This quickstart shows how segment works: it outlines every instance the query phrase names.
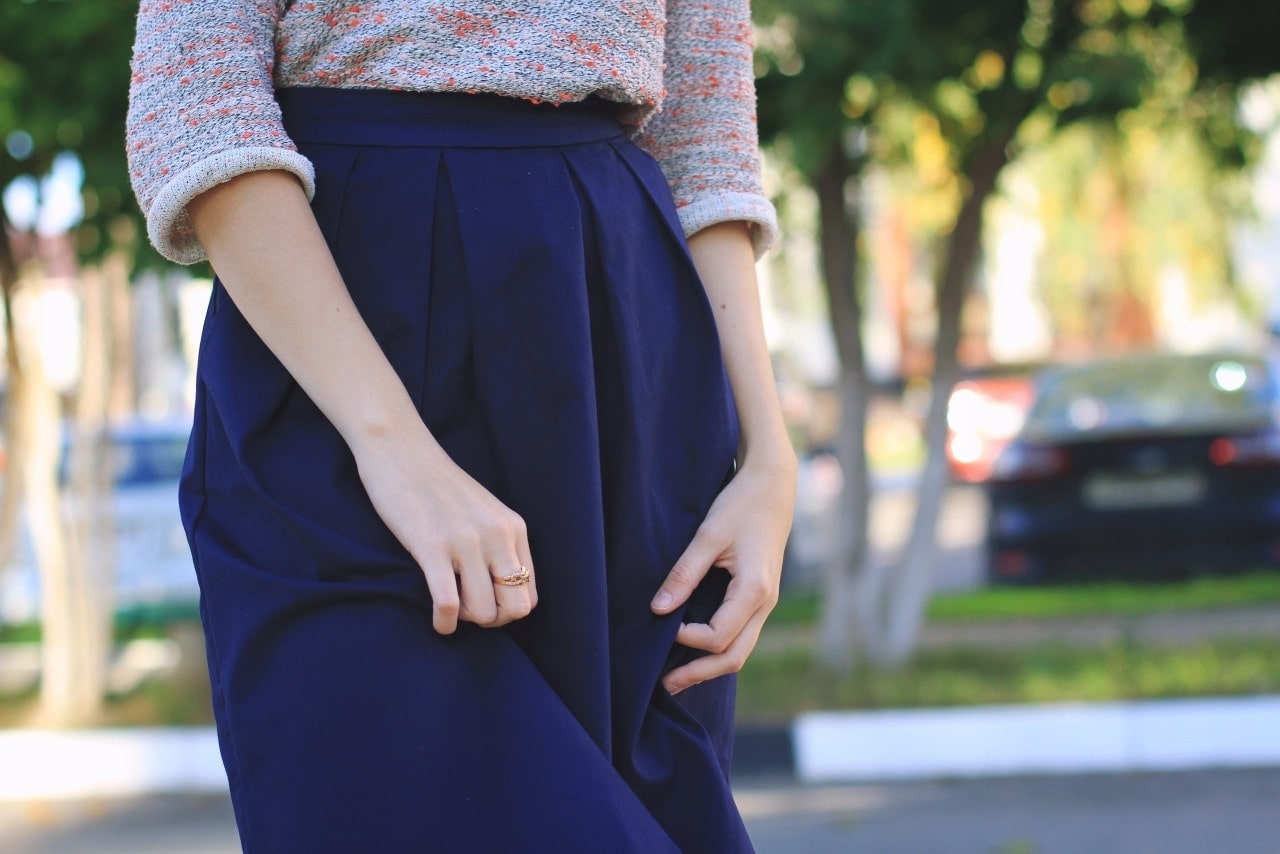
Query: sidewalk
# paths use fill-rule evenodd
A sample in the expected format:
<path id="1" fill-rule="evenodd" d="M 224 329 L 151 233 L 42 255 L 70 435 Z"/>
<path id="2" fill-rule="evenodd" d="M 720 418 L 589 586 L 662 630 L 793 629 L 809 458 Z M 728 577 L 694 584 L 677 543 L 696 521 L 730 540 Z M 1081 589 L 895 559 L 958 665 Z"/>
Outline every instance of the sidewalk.
<path id="1" fill-rule="evenodd" d="M 1231 768 L 1280 767 L 1280 695 L 1192 700 L 808 713 L 781 727 L 743 728 L 736 745 L 735 770 L 741 775 L 780 774 L 807 783 L 1089 773 L 1114 773 Z M 57 732 L 32 730 L 0 731 L 0 801 L 50 800 L 151 795 L 222 794 L 227 789 L 213 728 L 146 728 Z"/>

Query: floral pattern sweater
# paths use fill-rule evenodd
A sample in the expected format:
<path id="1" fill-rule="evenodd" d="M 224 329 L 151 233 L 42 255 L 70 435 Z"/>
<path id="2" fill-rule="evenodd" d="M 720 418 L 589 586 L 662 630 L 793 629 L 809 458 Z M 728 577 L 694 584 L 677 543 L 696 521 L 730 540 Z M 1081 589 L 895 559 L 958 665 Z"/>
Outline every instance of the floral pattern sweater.
<path id="1" fill-rule="evenodd" d="M 248 171 L 279 168 L 297 175 L 310 197 L 314 192 L 314 170 L 285 133 L 273 91 L 282 87 L 326 87 L 493 93 L 546 102 L 576 101 L 595 95 L 624 104 L 624 122 L 637 142 L 658 160 L 671 185 L 686 235 L 719 221 L 744 220 L 752 223 L 757 254 L 771 246 L 776 233 L 775 212 L 762 191 L 756 125 L 749 0 L 455 0 L 446 4 L 408 0 L 141 0 L 133 58 L 126 142 L 133 187 L 145 213 L 151 242 L 168 258 L 184 264 L 204 258 L 186 212 L 188 201 L 212 186 Z"/>

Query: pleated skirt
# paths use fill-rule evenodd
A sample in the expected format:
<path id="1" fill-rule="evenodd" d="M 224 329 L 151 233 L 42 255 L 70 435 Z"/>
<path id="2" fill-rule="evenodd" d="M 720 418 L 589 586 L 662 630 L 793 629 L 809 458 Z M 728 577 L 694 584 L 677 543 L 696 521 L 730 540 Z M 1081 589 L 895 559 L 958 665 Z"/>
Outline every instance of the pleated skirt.
<path id="1" fill-rule="evenodd" d="M 723 596 L 727 575 L 716 568 L 682 612 L 657 618 L 648 603 L 732 473 L 738 428 L 710 307 L 690 259 L 667 183 L 655 161 L 629 140 L 604 101 L 557 107 L 486 95 L 443 95 L 364 90 L 297 89 L 278 92 L 287 131 L 317 168 L 316 217 L 356 304 L 433 434 L 458 464 L 526 520 L 541 598 L 532 616 L 497 630 L 465 624 L 451 637 L 433 631 L 430 596 L 419 568 L 375 513 L 342 438 L 259 339 L 216 279 L 199 354 L 195 421 L 179 498 L 197 572 L 218 732 L 243 846 L 248 852 L 740 852 L 752 850 L 728 786 L 735 681 L 723 676 L 671 698 L 660 685 L 662 674 L 694 654 L 673 641 L 681 620 L 705 621 Z"/>

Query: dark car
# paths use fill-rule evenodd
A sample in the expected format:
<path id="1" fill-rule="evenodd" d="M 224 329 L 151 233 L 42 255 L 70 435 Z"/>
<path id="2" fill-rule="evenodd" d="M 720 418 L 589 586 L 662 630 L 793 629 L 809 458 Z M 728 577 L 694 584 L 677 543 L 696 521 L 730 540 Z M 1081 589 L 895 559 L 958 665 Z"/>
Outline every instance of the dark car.
<path id="1" fill-rule="evenodd" d="M 1126 577 L 1180 577 L 1196 572 L 1280 564 L 1280 428 L 1276 377 L 1266 361 L 1252 356 L 1220 355 L 1156 355 L 1060 367 L 1043 374 L 1025 426 L 996 462 L 989 484 L 990 512 L 987 537 L 990 580 L 997 582 L 1031 582 Z"/>

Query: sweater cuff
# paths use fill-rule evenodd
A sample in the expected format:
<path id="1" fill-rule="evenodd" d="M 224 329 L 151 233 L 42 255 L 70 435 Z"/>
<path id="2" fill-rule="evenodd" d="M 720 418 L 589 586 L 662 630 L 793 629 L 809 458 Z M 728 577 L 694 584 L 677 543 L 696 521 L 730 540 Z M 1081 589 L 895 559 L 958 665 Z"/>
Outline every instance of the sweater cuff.
<path id="1" fill-rule="evenodd" d="M 691 236 L 699 230 L 721 222 L 734 221 L 745 221 L 749 224 L 756 260 L 760 259 L 774 244 L 778 236 L 777 214 L 774 207 L 765 197 L 744 193 L 728 193 L 701 199 L 678 209 L 679 218 L 686 236 Z"/>
<path id="2" fill-rule="evenodd" d="M 206 255 L 196 236 L 187 211 L 187 204 L 199 194 L 239 175 L 254 171 L 283 170 L 294 174 L 301 182 L 309 201 L 315 196 L 314 167 L 306 157 L 293 150 L 270 147 L 232 149 L 204 159 L 170 178 L 152 203 L 147 213 L 148 237 L 161 255 L 179 264 L 193 264 L 205 259 Z"/>

